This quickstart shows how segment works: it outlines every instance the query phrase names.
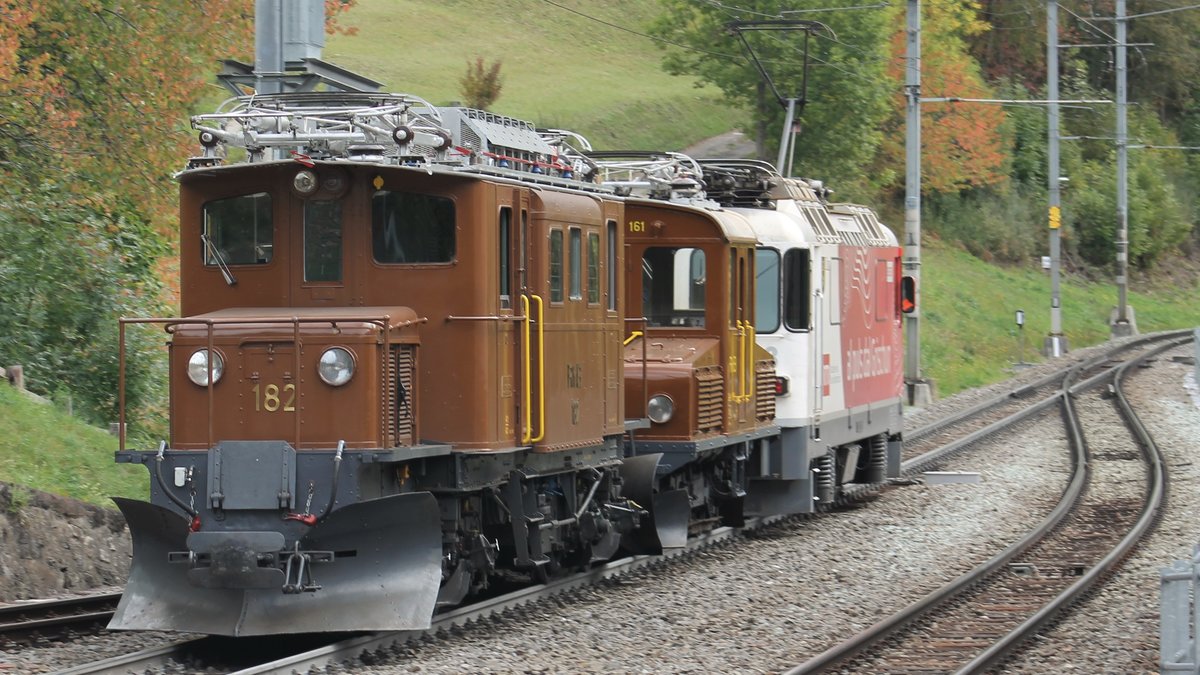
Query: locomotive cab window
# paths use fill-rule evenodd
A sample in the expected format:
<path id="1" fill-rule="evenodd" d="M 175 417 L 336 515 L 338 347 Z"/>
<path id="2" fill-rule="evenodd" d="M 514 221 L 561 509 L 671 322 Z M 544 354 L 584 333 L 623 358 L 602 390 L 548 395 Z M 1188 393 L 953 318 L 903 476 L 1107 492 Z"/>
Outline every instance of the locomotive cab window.
<path id="1" fill-rule="evenodd" d="M 670 327 L 703 328 L 705 324 L 705 294 L 707 273 L 705 252 L 696 248 L 651 247 L 646 250 L 642 258 L 643 281 L 643 313 L 650 327 Z"/>
<path id="2" fill-rule="evenodd" d="M 812 290 L 810 281 L 811 277 L 810 251 L 806 249 L 792 249 L 786 252 L 784 259 L 783 298 L 785 326 L 792 331 L 805 331 L 811 329 L 811 312 L 810 301 Z"/>
<path id="3" fill-rule="evenodd" d="M 560 229 L 550 230 L 549 253 L 549 272 L 550 302 L 560 304 L 563 300 L 563 233 Z"/>
<path id="4" fill-rule="evenodd" d="M 269 263 L 273 255 L 273 231 L 271 199 L 269 193 L 262 192 L 206 202 L 203 207 L 203 253 L 205 265 L 213 266 L 226 265 L 248 265 Z"/>
<path id="5" fill-rule="evenodd" d="M 569 296 L 571 300 L 578 300 L 582 299 L 581 259 L 582 255 L 581 231 L 577 228 L 571 228 L 569 231 L 569 240 L 570 244 L 569 253 L 569 278 L 570 292 Z"/>
<path id="6" fill-rule="evenodd" d="M 306 282 L 337 282 L 342 280 L 342 231 L 341 202 L 312 200 L 304 202 L 304 277 Z"/>
<path id="7" fill-rule="evenodd" d="M 503 309 L 511 309 L 510 258 L 512 209 L 508 207 L 501 207 L 499 216 L 498 253 L 500 304 Z"/>
<path id="8" fill-rule="evenodd" d="M 372 196 L 372 241 L 374 260 L 379 263 L 389 264 L 452 263 L 456 250 L 455 203 L 449 198 L 431 195 L 390 191 L 379 191 Z"/>
<path id="9" fill-rule="evenodd" d="M 777 250 L 764 248 L 756 249 L 755 259 L 756 279 L 755 330 L 759 333 L 773 333 L 780 328 L 781 287 L 780 255 Z"/>
<path id="10" fill-rule="evenodd" d="M 600 300 L 600 238 L 598 233 L 588 233 L 587 257 L 588 273 L 587 285 L 588 301 L 589 305 L 598 305 Z"/>
<path id="11" fill-rule="evenodd" d="M 609 220 L 606 225 L 607 249 L 606 267 L 607 271 L 607 290 L 608 294 L 607 309 L 611 311 L 616 311 L 617 307 L 618 290 L 617 235 L 617 225 L 615 221 Z"/>

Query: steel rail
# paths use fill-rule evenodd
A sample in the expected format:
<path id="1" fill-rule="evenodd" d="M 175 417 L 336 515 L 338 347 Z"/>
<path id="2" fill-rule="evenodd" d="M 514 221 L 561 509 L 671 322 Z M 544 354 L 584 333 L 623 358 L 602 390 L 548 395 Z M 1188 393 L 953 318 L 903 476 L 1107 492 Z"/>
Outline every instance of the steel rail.
<path id="1" fill-rule="evenodd" d="M 170 663 L 182 660 L 181 656 L 210 638 L 204 637 L 174 643 L 158 647 L 109 658 L 59 671 L 55 675 L 127 675 L 131 673 L 138 673 L 157 668 L 158 669 L 166 668 Z"/>
<path id="2" fill-rule="evenodd" d="M 1086 481 L 1085 470 L 1086 462 L 1082 460 L 1083 449 L 1073 445 L 1071 480 L 1054 510 L 1033 530 L 993 557 L 910 605 L 861 631 L 845 641 L 826 650 L 791 669 L 785 671 L 785 675 L 799 675 L 821 672 L 863 653 L 870 647 L 914 622 L 944 602 L 977 583 L 982 576 L 990 574 L 1027 549 L 1032 543 L 1057 526 L 1067 514 L 1081 494 Z M 1047 400 L 1061 402 L 1067 400 L 1061 393 Z"/>
<path id="3" fill-rule="evenodd" d="M 687 547 L 665 551 L 662 555 L 640 555 L 623 558 L 571 576 L 514 591 L 507 594 L 435 615 L 429 629 L 422 630 L 375 633 L 358 636 L 234 672 L 238 675 L 263 675 L 277 673 L 307 672 L 309 668 L 319 668 L 351 659 L 368 652 L 383 650 L 460 626 L 543 600 L 562 593 L 690 555 L 702 550 L 731 541 L 739 536 L 744 529 L 751 529 L 779 521 L 781 516 L 747 519 L 747 528 L 722 527 L 689 541 Z M 179 661 L 183 655 L 195 652 L 209 638 L 205 637 L 110 658 L 61 671 L 59 675 L 123 675 L 155 668 L 169 668 L 172 661 Z"/>
<path id="4" fill-rule="evenodd" d="M 0 634 L 16 634 L 46 628 L 56 628 L 73 624 L 105 620 L 112 615 L 113 609 L 96 609 L 96 607 L 115 606 L 120 598 L 120 592 L 113 592 L 80 597 L 8 604 L 0 606 Z M 54 615 L 60 612 L 65 612 L 60 615 Z"/>
<path id="5" fill-rule="evenodd" d="M 1019 626 L 960 669 L 958 673 L 980 673 L 1004 660 L 1021 644 L 1073 604 L 1128 556 L 1153 525 L 1163 504 L 1166 484 L 1165 462 L 1160 450 L 1129 402 L 1124 392 L 1123 383 L 1130 368 L 1190 341 L 1186 338 L 1172 341 L 1120 366 L 1114 376 L 1114 391 L 1119 411 L 1141 447 L 1150 469 L 1148 491 L 1138 520 L 1116 546 L 1074 583 Z M 1087 382 L 1079 384 L 1082 389 Z"/>
<path id="6" fill-rule="evenodd" d="M 905 434 L 906 441 L 914 441 L 978 415 L 1015 398 L 1020 398 L 1045 387 L 1057 380 L 1061 380 L 1065 373 L 1078 364 L 1074 364 L 1048 374 L 1036 380 L 990 398 L 974 406 L 941 418 Z M 1146 344 L 1166 339 L 1179 338 L 1191 334 L 1192 330 L 1179 330 L 1143 335 L 1108 350 L 1083 362 L 1091 367 L 1119 353 L 1144 346 Z"/>
<path id="7" fill-rule="evenodd" d="M 1075 394 L 1097 386 L 1107 376 L 1119 382 L 1130 368 L 1190 340 L 1179 336 L 1191 331 L 1182 331 L 1177 333 L 1160 334 L 1132 342 L 1081 363 L 1056 374 L 1064 379 L 1064 389 L 1033 406 L 1043 410 L 1050 401 L 1061 401 L 1066 426 L 1072 447 L 1072 479 L 1057 506 L 1035 529 L 989 560 L 923 598 L 839 644 L 787 671 L 787 675 L 820 672 L 846 661 L 917 620 L 950 598 L 974 585 L 1053 530 L 1074 507 L 1086 483 L 1087 468 L 1086 443 L 1071 399 Z M 999 662 L 1017 645 L 1055 616 L 1127 554 L 1152 521 L 1162 494 L 1162 483 L 1155 483 L 1149 491 L 1142 517 L 1116 547 L 1074 584 L 1039 612 L 995 644 L 959 673 L 978 672 Z M 1073 385 L 1068 384 L 1074 377 L 1115 354 L 1146 343 L 1170 338 L 1174 339 L 1120 365 Z M 995 431 L 1012 423 L 1013 418 L 1029 416 L 1022 411 L 954 443 L 960 449 L 983 436 L 985 430 Z M 926 455 L 910 461 L 908 465 L 927 464 Z M 1156 467 L 1153 479 L 1162 475 L 1161 463 L 1151 462 Z M 1136 417 L 1129 408 L 1124 414 L 1128 420 Z M 949 453 L 939 450 L 928 453 L 943 457 Z M 1118 400 L 1124 400 L 1118 386 Z"/>

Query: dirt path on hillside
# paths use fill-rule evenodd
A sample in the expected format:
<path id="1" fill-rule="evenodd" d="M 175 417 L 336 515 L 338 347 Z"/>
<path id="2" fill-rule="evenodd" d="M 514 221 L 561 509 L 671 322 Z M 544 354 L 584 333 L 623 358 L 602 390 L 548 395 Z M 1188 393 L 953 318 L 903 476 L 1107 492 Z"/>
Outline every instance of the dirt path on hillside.
<path id="1" fill-rule="evenodd" d="M 697 159 L 714 158 L 733 158 L 738 159 L 753 158 L 755 154 L 755 144 L 753 139 L 745 135 L 742 131 L 735 130 L 702 140 L 682 150 L 683 153 Z"/>

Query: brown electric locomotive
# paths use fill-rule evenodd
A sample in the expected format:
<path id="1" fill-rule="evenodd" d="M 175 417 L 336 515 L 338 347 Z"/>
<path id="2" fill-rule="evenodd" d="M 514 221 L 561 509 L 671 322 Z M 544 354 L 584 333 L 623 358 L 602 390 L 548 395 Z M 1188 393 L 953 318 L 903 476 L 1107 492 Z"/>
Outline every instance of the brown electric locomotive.
<path id="1" fill-rule="evenodd" d="M 625 341 L 626 415 L 632 417 L 649 416 L 649 428 L 633 432 L 632 449 L 636 454 L 658 456 L 658 491 L 652 502 L 660 545 L 679 545 L 689 531 L 720 524 L 741 525 L 747 486 L 746 462 L 754 451 L 779 431 L 774 424 L 774 360 L 756 343 L 754 327 L 755 291 L 754 257 L 757 241 L 745 217 L 694 197 L 702 194 L 697 179 L 678 175 L 663 183 L 621 180 L 618 170 L 605 169 L 606 182 L 631 193 L 626 202 L 626 312 L 631 324 L 641 326 Z"/>
<path id="2" fill-rule="evenodd" d="M 194 118 L 205 152 L 181 172 L 181 318 L 125 321 L 123 331 L 148 322 L 170 333 L 171 439 L 155 450 L 120 450 L 118 461 L 145 463 L 152 476 L 151 501 L 119 500 L 135 541 L 131 578 L 111 627 L 239 635 L 336 630 L 405 629 L 427 626 L 435 606 L 455 604 L 501 568 L 543 579 L 557 569 L 608 559 L 648 511 L 622 494 L 622 484 L 652 476 L 621 480 L 625 420 L 621 262 L 625 218 L 622 199 L 585 178 L 590 164 L 527 123 L 470 109 L 436 108 L 410 96 L 366 94 L 286 94 L 241 99 L 231 111 Z M 245 162 L 226 163 L 226 147 L 244 148 Z"/>

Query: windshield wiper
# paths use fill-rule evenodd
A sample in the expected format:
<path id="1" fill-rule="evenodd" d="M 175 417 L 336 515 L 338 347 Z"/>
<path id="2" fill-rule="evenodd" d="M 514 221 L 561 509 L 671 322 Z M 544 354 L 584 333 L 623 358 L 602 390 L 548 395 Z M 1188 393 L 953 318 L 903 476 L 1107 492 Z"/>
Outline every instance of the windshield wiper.
<path id="1" fill-rule="evenodd" d="M 205 245 L 206 250 L 212 259 L 216 261 L 218 267 L 227 285 L 232 286 L 236 285 L 237 281 L 233 275 L 222 253 L 213 243 L 210 238 L 205 232 L 200 235 L 202 241 Z"/>

